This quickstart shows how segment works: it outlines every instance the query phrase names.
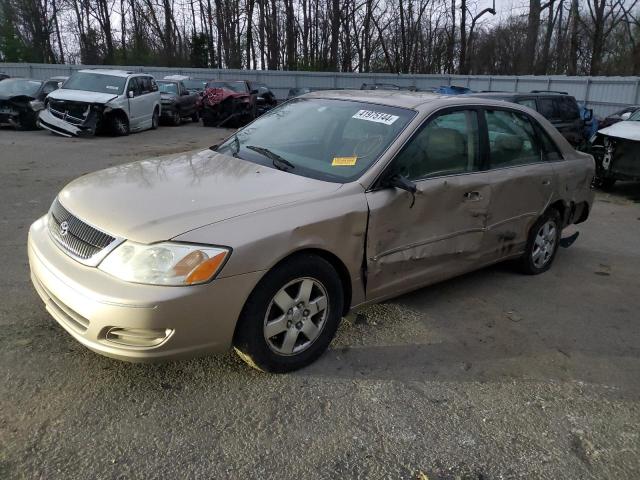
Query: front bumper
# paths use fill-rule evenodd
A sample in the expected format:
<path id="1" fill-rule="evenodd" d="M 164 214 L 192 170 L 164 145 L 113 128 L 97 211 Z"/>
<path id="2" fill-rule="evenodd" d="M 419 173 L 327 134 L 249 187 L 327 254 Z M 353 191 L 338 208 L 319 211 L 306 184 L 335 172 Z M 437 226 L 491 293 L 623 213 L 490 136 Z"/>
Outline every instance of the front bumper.
<path id="1" fill-rule="evenodd" d="M 44 109 L 39 114 L 37 123 L 40 128 L 46 129 L 56 134 L 67 137 L 78 136 L 90 136 L 95 134 L 95 122 L 87 122 L 87 125 L 76 125 L 59 118 L 51 113 L 48 109 Z"/>
<path id="2" fill-rule="evenodd" d="M 49 312 L 64 329 L 78 341 L 97 353 L 122 360 L 144 362 L 181 358 L 222 351 L 230 348 L 236 323 L 246 299 L 263 273 L 257 272 L 217 279 L 208 284 L 184 287 L 149 286 L 122 282 L 93 267 L 87 267 L 72 259 L 54 244 L 48 233 L 46 217 L 42 217 L 30 227 L 28 245 L 28 252 L 32 281 Z M 165 338 L 160 338 L 151 346 L 140 345 L 150 336 L 144 332 L 166 332 Z M 125 332 L 124 337 L 114 338 L 113 331 Z"/>
<path id="3" fill-rule="evenodd" d="M 162 103 L 161 106 L 161 118 L 169 118 L 174 116 L 176 109 L 176 105 L 171 103 Z"/>

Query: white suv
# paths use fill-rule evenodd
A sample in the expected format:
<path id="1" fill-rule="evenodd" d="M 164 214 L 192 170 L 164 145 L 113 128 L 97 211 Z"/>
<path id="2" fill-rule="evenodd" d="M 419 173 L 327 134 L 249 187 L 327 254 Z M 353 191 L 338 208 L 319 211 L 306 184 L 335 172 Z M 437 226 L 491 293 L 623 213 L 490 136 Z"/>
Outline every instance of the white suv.
<path id="1" fill-rule="evenodd" d="M 147 74 L 138 74 L 126 71 L 103 69 L 91 69 L 75 72 L 60 89 L 48 95 L 46 102 L 46 109 L 39 114 L 38 126 L 64 136 L 85 136 L 92 135 L 99 129 L 108 131 L 117 136 L 127 135 L 131 132 L 157 128 L 160 116 L 161 99 L 158 87 L 153 77 Z"/>

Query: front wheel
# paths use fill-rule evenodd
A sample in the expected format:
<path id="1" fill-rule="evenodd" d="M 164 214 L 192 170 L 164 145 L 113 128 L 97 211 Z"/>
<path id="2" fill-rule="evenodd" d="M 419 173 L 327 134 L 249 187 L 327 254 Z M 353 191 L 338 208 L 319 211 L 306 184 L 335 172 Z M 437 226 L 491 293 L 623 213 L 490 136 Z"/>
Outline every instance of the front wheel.
<path id="1" fill-rule="evenodd" d="M 125 136 L 129 135 L 129 124 L 128 120 L 124 114 L 113 114 L 110 119 L 110 123 L 111 131 L 114 136 Z"/>
<path id="2" fill-rule="evenodd" d="M 557 253 L 561 236 L 561 220 L 559 212 L 554 209 L 550 209 L 541 216 L 531 229 L 529 235 L 525 252 L 521 258 L 520 263 L 522 271 L 527 274 L 533 275 L 542 273 L 548 270 L 551 266 Z"/>
<path id="3" fill-rule="evenodd" d="M 200 118 L 199 113 L 197 110 L 191 115 L 191 118 L 192 122 L 197 123 L 198 123 Z"/>
<path id="4" fill-rule="evenodd" d="M 179 111 L 177 110 L 176 110 L 173 115 L 172 118 L 172 125 L 177 126 L 181 125 L 182 121 L 182 119 Z"/>
<path id="5" fill-rule="evenodd" d="M 330 263 L 315 255 L 301 254 L 287 260 L 266 275 L 249 297 L 239 319 L 234 340 L 234 349 L 246 363 L 261 370 L 277 373 L 281 373 L 299 369 L 313 362 L 326 350 L 334 336 L 342 316 L 344 297 L 340 277 Z"/>

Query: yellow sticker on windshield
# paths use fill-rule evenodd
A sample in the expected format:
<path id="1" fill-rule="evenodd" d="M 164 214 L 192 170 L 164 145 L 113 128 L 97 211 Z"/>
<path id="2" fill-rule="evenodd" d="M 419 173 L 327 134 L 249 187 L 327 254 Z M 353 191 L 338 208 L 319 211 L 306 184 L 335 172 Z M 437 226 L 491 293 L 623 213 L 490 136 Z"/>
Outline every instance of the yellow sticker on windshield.
<path id="1" fill-rule="evenodd" d="M 334 157 L 332 162 L 332 166 L 352 166 L 356 165 L 356 162 L 358 157 L 356 156 L 351 156 L 349 157 Z"/>

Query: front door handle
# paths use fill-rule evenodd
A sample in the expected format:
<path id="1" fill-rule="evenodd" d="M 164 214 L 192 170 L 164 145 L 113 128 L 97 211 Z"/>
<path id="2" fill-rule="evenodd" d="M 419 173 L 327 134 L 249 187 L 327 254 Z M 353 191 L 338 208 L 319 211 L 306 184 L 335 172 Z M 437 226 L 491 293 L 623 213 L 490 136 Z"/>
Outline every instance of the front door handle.
<path id="1" fill-rule="evenodd" d="M 482 199 L 480 192 L 476 191 L 465 192 L 464 196 L 467 201 L 477 201 Z"/>
<path id="2" fill-rule="evenodd" d="M 544 186 L 548 186 L 551 185 L 551 180 L 549 179 L 545 179 L 542 181 L 542 185 Z"/>

